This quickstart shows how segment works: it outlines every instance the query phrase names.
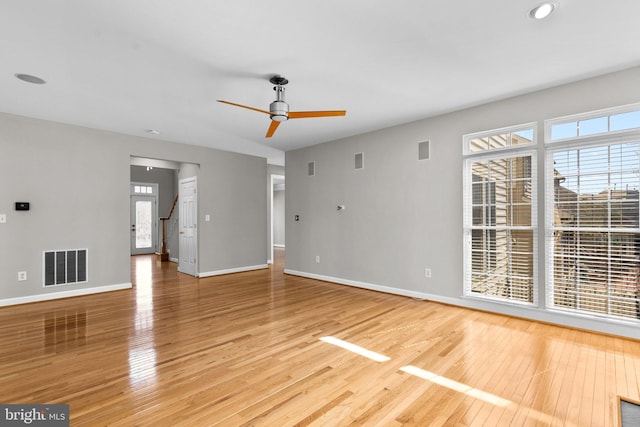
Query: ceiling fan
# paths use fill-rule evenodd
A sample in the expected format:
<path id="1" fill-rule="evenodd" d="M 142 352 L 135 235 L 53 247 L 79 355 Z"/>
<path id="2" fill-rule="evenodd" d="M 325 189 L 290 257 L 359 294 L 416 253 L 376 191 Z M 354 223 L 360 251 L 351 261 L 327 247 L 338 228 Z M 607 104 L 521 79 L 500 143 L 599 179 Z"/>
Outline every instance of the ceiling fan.
<path id="1" fill-rule="evenodd" d="M 280 124 L 280 123 L 289 119 L 326 117 L 335 116 L 345 116 L 346 110 L 313 111 L 289 111 L 289 106 L 284 100 L 284 87 L 289 81 L 284 77 L 279 75 L 275 75 L 268 80 L 275 85 L 273 89 L 276 91 L 276 100 L 271 103 L 269 107 L 269 111 L 223 100 L 217 100 L 219 102 L 263 113 L 269 115 L 271 119 L 271 123 L 266 133 L 265 138 L 271 138 Z"/>

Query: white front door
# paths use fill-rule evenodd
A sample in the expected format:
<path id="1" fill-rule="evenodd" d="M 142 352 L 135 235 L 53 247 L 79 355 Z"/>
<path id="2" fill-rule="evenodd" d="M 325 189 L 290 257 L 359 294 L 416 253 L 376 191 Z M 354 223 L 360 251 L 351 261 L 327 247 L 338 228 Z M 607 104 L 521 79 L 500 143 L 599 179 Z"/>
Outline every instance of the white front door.
<path id="1" fill-rule="evenodd" d="M 157 199 L 155 195 L 131 195 L 131 255 L 148 254 L 156 252 L 157 238 Z"/>
<path id="2" fill-rule="evenodd" d="M 179 193 L 179 263 L 178 270 L 183 273 L 196 276 L 198 271 L 197 264 L 197 178 L 193 177 L 180 180 Z"/>

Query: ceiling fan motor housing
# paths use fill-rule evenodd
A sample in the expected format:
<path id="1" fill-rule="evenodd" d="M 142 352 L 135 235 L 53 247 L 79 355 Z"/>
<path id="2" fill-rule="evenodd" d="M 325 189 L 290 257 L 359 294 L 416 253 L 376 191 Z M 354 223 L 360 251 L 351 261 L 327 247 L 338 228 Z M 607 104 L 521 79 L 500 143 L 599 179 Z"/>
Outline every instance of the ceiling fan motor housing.
<path id="1" fill-rule="evenodd" d="M 283 101 L 273 101 L 270 105 L 269 109 L 271 114 L 271 119 L 275 121 L 286 121 L 288 118 L 289 107 L 287 103 Z"/>
<path id="2" fill-rule="evenodd" d="M 277 99 L 270 104 L 270 116 L 272 120 L 281 122 L 288 120 L 288 116 L 289 108 L 288 104 L 284 100 L 284 88 L 280 84 L 273 88 L 276 92 Z"/>

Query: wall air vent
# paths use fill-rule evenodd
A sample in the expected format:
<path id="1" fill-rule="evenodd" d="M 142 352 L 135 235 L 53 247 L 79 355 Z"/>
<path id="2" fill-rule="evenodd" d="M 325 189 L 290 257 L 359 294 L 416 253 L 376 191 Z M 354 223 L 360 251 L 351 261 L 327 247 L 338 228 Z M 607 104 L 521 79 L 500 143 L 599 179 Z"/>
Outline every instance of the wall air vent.
<path id="1" fill-rule="evenodd" d="M 88 282 L 88 249 L 75 249 L 73 250 L 64 250 L 46 251 L 43 253 L 44 287 L 51 286 Z"/>
<path id="2" fill-rule="evenodd" d="M 354 167 L 356 170 L 365 168 L 364 167 L 364 153 L 360 152 L 361 153 L 356 153 L 354 156 Z"/>
<path id="3" fill-rule="evenodd" d="M 419 142 L 418 145 L 418 159 L 421 160 L 428 160 L 430 157 L 430 142 L 428 139 L 427 141 Z"/>
<path id="4" fill-rule="evenodd" d="M 308 176 L 315 176 L 315 161 L 311 161 L 313 162 L 308 162 Z"/>

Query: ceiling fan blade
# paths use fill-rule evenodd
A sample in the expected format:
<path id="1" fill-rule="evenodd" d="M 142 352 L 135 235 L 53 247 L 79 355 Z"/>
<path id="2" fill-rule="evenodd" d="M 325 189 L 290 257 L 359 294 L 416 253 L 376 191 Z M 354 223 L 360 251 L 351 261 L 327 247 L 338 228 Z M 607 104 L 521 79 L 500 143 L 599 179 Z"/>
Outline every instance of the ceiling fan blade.
<path id="1" fill-rule="evenodd" d="M 268 111 L 264 110 L 244 105 L 227 101 L 223 100 L 216 100 L 219 102 L 226 104 L 243 108 L 263 113 L 268 114 L 272 114 Z"/>
<path id="2" fill-rule="evenodd" d="M 281 122 L 273 120 L 272 120 L 270 125 L 265 136 L 265 138 L 271 138 L 274 133 L 276 129 L 277 129 Z"/>
<path id="3" fill-rule="evenodd" d="M 323 117 L 338 116 L 346 116 L 346 110 L 334 110 L 332 111 L 310 111 L 288 112 L 288 119 L 307 118 Z"/>

